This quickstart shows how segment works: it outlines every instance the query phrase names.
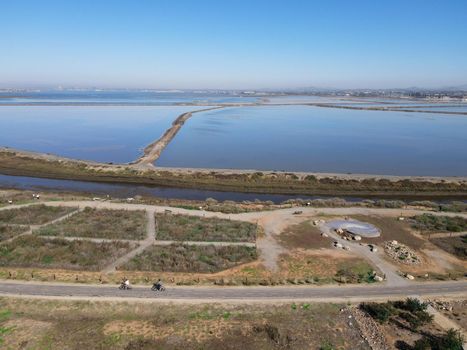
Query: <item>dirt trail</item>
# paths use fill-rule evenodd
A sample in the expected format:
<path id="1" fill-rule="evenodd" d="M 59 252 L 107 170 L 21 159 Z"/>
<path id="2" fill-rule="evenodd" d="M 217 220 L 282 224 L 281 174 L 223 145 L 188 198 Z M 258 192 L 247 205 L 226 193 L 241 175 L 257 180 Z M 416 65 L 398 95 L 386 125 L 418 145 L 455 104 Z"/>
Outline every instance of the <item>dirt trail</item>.
<path id="1" fill-rule="evenodd" d="M 175 244 L 180 244 L 198 246 L 202 246 L 211 245 L 220 247 L 227 246 L 238 246 L 255 247 L 256 245 L 255 243 L 247 242 L 238 242 L 198 241 L 187 241 L 165 240 L 158 240 L 156 238 L 152 244 L 155 245 L 165 246 Z M 142 240 L 118 239 L 101 238 L 83 237 L 64 237 L 60 236 L 60 239 L 71 241 L 78 241 L 82 240 L 97 243 L 110 243 L 114 242 L 131 243 L 143 243 L 148 239 Z M 44 239 L 53 239 L 57 238 L 57 236 L 38 236 Z"/>
<path id="2" fill-rule="evenodd" d="M 139 254 L 154 243 L 156 237 L 155 222 L 155 211 L 150 209 L 146 209 L 147 217 L 147 236 L 145 240 L 139 242 L 139 246 L 125 255 L 119 258 L 109 265 L 102 270 L 103 273 L 110 273 L 115 271 L 118 266 L 122 265 L 130 260 L 134 257 Z"/>
<path id="3" fill-rule="evenodd" d="M 147 146 L 144 150 L 144 154 L 139 158 L 130 164 L 137 165 L 153 166 L 153 164 L 160 156 L 162 152 L 176 135 L 187 120 L 195 113 L 217 109 L 224 107 L 212 107 L 214 108 L 209 108 L 187 112 L 184 113 L 177 117 L 170 128 L 166 130 L 164 134 L 157 140 Z"/>
<path id="4" fill-rule="evenodd" d="M 115 271 L 115 267 L 127 261 L 155 242 L 155 226 L 154 213 L 162 213 L 168 210 L 175 214 L 181 214 L 194 216 L 213 217 L 251 222 L 262 225 L 266 235 L 258 239 L 256 245 L 260 252 L 260 258 L 266 267 L 272 271 L 277 270 L 277 261 L 284 248 L 277 242 L 276 237 L 287 226 L 304 221 L 323 214 L 340 216 L 351 215 L 378 215 L 387 217 L 411 216 L 429 213 L 434 215 L 461 216 L 467 218 L 467 213 L 428 212 L 423 210 L 405 209 L 367 208 L 356 207 L 332 208 L 312 208 L 306 207 L 281 209 L 263 212 L 255 212 L 235 214 L 228 214 L 163 206 L 157 206 L 141 204 L 117 203 L 102 201 L 55 201 L 41 203 L 52 206 L 86 207 L 108 209 L 143 210 L 147 211 L 151 218 L 148 222 L 148 237 L 139 243 L 142 245 L 107 267 L 103 272 L 110 272 Z M 396 267 L 381 257 L 382 252 L 375 254 L 369 251 L 367 247 L 353 245 L 351 250 L 365 257 L 376 265 L 386 276 L 388 283 L 394 285 L 403 285 L 409 282 L 398 275 Z M 4 210 L 37 204 L 36 203 L 21 205 L 7 206 L 0 209 Z M 299 215 L 292 214 L 298 210 L 303 212 Z"/>
<path id="5" fill-rule="evenodd" d="M 462 348 L 467 349 L 467 332 L 453 320 L 445 316 L 440 312 L 430 305 L 428 305 L 427 310 L 428 313 L 433 316 L 433 321 L 437 324 L 443 329 L 447 331 L 451 329 L 459 330 L 464 338 L 464 343 Z M 418 296 L 419 297 L 416 297 L 422 301 L 424 300 Z"/>
<path id="6" fill-rule="evenodd" d="M 363 246 L 343 239 L 331 228 L 326 224 L 326 223 L 319 226 L 319 227 L 322 232 L 327 234 L 345 247 L 349 247 L 350 251 L 356 253 L 369 261 L 381 271 L 384 275 L 386 279 L 386 284 L 393 286 L 403 286 L 409 284 L 408 280 L 403 278 L 397 271 L 396 267 L 388 262 L 384 258 L 384 251 L 380 250 L 377 252 L 371 252 L 367 246 L 363 245 Z"/>
<path id="7" fill-rule="evenodd" d="M 269 271 L 277 271 L 278 267 L 278 260 L 280 255 L 286 252 L 286 249 L 281 245 L 279 243 L 276 238 L 286 227 L 303 221 L 303 218 L 291 216 L 286 213 L 280 213 L 274 212 L 270 215 L 266 215 L 258 221 L 264 229 L 265 236 L 258 238 L 256 246 L 260 251 L 260 255 L 263 264 Z"/>
<path id="8" fill-rule="evenodd" d="M 447 232 L 431 233 L 427 234 L 427 237 L 431 239 L 432 238 L 443 238 L 460 237 L 465 236 L 467 235 L 467 231 L 462 231 L 464 232 Z"/>
<path id="9" fill-rule="evenodd" d="M 78 209 L 76 210 L 71 212 L 65 215 L 53 220 L 41 225 L 30 225 L 30 229 L 27 231 L 8 239 L 8 240 L 3 241 L 2 244 L 10 242 L 21 236 L 29 235 L 33 234 L 34 231 L 41 228 L 42 227 L 56 223 L 64 220 L 82 211 L 82 209 Z M 20 206 L 15 206 L 18 207 L 22 207 Z M 22 226 L 24 225 L 20 225 L 18 226 Z"/>
<path id="10" fill-rule="evenodd" d="M 119 290 L 115 285 L 63 284 L 48 282 L 31 282 L 4 280 L 0 282 L 0 295 L 13 296 L 52 298 L 64 298 L 73 299 L 82 298 L 88 300 L 92 298 L 101 300 L 144 301 L 204 303 L 223 302 L 243 303 L 252 302 L 278 302 L 303 300 L 308 302 L 313 301 L 339 302 L 353 301 L 399 299 L 412 295 L 449 297 L 465 296 L 467 282 L 461 281 L 414 283 L 404 286 L 367 285 L 357 286 L 353 285 L 317 287 L 309 286 L 255 287 L 251 286 L 245 287 L 220 287 L 216 286 L 200 287 L 191 287 L 171 286 L 162 294 L 152 292 L 148 285 L 142 286 L 134 286 L 132 290 L 126 291 Z"/>

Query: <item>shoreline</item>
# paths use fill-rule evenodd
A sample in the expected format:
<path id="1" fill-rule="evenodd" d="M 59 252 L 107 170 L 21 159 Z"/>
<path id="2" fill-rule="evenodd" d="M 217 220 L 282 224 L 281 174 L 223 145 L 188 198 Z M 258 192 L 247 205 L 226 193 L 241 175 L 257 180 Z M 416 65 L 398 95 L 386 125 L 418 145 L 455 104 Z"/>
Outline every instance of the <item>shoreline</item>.
<path id="1" fill-rule="evenodd" d="M 305 106 L 325 108 L 329 108 L 372 111 L 393 112 L 420 113 L 454 115 L 462 115 L 467 116 L 467 112 L 455 111 L 423 110 L 423 108 L 430 109 L 432 108 L 443 107 L 443 103 L 427 104 L 427 106 L 418 105 L 410 106 L 400 106 L 386 102 L 374 103 L 377 104 L 385 104 L 386 106 L 359 105 L 356 103 L 355 105 L 337 104 L 333 102 L 326 103 L 318 102 L 292 102 L 288 103 L 280 102 L 276 103 L 272 102 L 268 103 L 260 102 L 217 103 L 201 103 L 179 102 L 171 104 L 147 103 L 131 103 L 117 102 L 113 103 L 105 102 L 51 102 L 4 103 L 0 103 L 0 107 L 19 107 L 23 106 L 28 107 L 57 107 L 61 106 L 80 107 L 110 107 L 114 106 L 141 107 L 184 106 L 203 107 L 218 106 L 214 108 L 237 107 L 263 107 L 286 106 Z M 452 105 L 452 103 L 444 106 L 448 108 L 467 105 L 467 104 Z M 194 113 L 199 111 L 191 111 Z"/>
<path id="2" fill-rule="evenodd" d="M 467 177 L 400 176 L 361 174 L 341 174 L 298 172 L 285 172 L 246 170 L 218 169 L 164 168 L 151 165 L 109 164 L 71 159 L 47 154 L 17 150 L 9 148 L 0 148 L 0 174 L 41 178 L 85 181 L 107 183 L 137 184 L 153 186 L 184 188 L 232 192 L 299 195 L 327 195 L 403 197 L 440 197 L 467 198 Z"/>

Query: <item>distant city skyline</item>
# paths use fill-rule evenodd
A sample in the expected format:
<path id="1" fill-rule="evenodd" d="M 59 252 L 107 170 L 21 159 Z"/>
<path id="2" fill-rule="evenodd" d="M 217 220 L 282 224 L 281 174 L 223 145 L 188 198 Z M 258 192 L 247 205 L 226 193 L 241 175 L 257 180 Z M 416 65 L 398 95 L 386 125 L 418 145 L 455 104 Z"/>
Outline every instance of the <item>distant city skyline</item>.
<path id="1" fill-rule="evenodd" d="M 378 2 L 369 0 L 348 2 L 333 0 L 325 1 L 267 0 L 225 2 L 210 0 L 189 1 L 185 0 L 98 1 L 19 0 L 0 4 L 0 88 L 50 88 L 55 87 L 159 89 L 285 89 L 309 87 L 346 89 L 434 88 L 465 86 L 467 82 L 467 1 L 452 0 L 443 2 L 428 0 Z"/>

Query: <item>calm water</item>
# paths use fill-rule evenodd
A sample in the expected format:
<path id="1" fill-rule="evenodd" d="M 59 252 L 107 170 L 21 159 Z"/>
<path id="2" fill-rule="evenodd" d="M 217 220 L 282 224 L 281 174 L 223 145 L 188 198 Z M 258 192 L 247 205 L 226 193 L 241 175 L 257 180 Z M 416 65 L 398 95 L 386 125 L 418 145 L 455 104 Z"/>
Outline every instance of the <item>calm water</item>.
<path id="1" fill-rule="evenodd" d="M 174 198 L 194 200 L 205 200 L 208 198 L 213 198 L 219 201 L 231 200 L 236 202 L 257 200 L 266 201 L 272 201 L 275 203 L 280 203 L 290 199 L 304 199 L 308 200 L 319 199 L 327 199 L 336 197 L 327 196 L 288 195 L 274 194 L 248 193 L 191 189 L 137 185 L 133 184 L 115 184 L 91 182 L 66 180 L 45 179 L 29 177 L 0 175 L 0 188 L 11 188 L 23 190 L 30 190 L 40 192 L 74 192 L 87 193 L 92 196 L 100 196 L 104 197 L 108 195 L 115 198 L 123 198 L 134 197 L 138 195 L 162 198 Z M 359 202 L 372 197 L 360 197 L 338 196 L 349 202 Z M 405 197 L 398 198 L 407 201 L 427 199 L 426 197 Z M 439 198 L 434 202 L 448 203 L 453 200 L 449 198 Z M 455 198 L 456 201 L 467 201 L 463 198 Z M 384 198 L 384 196 L 377 196 L 378 200 Z"/>
<path id="2" fill-rule="evenodd" d="M 257 101 L 257 97 L 247 96 L 241 96 L 233 94 L 221 93 L 168 92 L 142 91 L 45 91 L 43 92 L 0 92 L 0 105 L 4 104 L 37 104 L 41 105 L 60 104 L 121 104 L 136 105 L 140 104 L 161 105 L 170 105 L 180 103 L 202 103 L 213 104 L 220 103 L 253 102 Z"/>
<path id="3" fill-rule="evenodd" d="M 272 201 L 275 203 L 280 203 L 287 200 L 300 198 L 307 199 L 319 199 L 332 198 L 328 196 L 285 195 L 277 194 L 264 194 L 232 192 L 202 190 L 167 187 L 161 187 L 127 184 L 114 184 L 91 182 L 64 180 L 46 179 L 29 177 L 0 175 L 0 188 L 11 188 L 23 190 L 63 192 L 82 192 L 94 195 L 104 196 L 109 195 L 116 198 L 124 198 L 133 197 L 137 195 L 148 196 L 152 196 L 160 198 L 173 198 L 193 200 L 205 200 L 208 198 L 213 198 L 219 201 L 231 200 L 234 201 L 252 201 L 256 200 L 267 201 Z M 364 200 L 364 198 L 343 196 L 339 197 L 351 202 L 356 202 Z"/>
<path id="4" fill-rule="evenodd" d="M 369 111 L 325 108 L 302 106 L 256 107 L 232 108 L 199 113 L 189 120 L 162 154 L 157 164 L 161 166 L 215 168 L 227 168 L 300 171 L 408 175 L 467 176 L 467 118 L 440 114 Z"/>
<path id="5" fill-rule="evenodd" d="M 467 104 L 462 104 L 464 105 L 456 105 L 440 106 L 436 106 L 430 105 L 430 107 L 428 108 L 421 107 L 415 108 L 404 108 L 407 109 L 419 111 L 423 111 L 426 110 L 426 111 L 447 112 L 460 112 L 467 113 Z"/>
<path id="6" fill-rule="evenodd" d="M 197 107 L 180 107 L 176 106 L 154 107 L 130 107 L 126 106 L 112 107 L 84 107 L 68 106 L 64 107 L 28 106 L 0 106 L 0 146 L 6 146 L 19 149 L 50 153 L 73 158 L 106 162 L 129 162 L 136 159 L 141 153 L 141 149 L 161 136 L 177 116 L 184 112 L 195 109 Z"/>

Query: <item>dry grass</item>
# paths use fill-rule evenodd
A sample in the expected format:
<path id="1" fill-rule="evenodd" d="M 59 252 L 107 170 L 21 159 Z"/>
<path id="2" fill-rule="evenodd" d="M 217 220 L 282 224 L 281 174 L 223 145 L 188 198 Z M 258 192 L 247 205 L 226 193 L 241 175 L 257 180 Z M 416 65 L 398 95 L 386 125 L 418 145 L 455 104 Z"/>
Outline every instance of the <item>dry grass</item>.
<path id="1" fill-rule="evenodd" d="M 215 272 L 233 267 L 237 265 L 253 261 L 257 258 L 256 248 L 240 246 L 231 246 L 219 247 L 211 245 L 205 246 L 200 246 L 177 244 L 166 246 L 151 246 L 119 269 L 125 270 L 148 271 L 194 272 Z"/>
<path id="2" fill-rule="evenodd" d="M 77 209 L 72 207 L 56 207 L 48 206 L 42 204 L 38 205 L 34 205 L 20 208 L 5 210 L 0 211 L 0 224 L 11 224 L 34 225 L 41 225 L 65 215 Z"/>
<path id="3" fill-rule="evenodd" d="M 16 226 L 4 225 L 0 225 L 0 241 L 2 241 L 7 240 L 23 233 L 29 230 L 29 226 Z"/>
<path id="4" fill-rule="evenodd" d="M 434 238 L 430 240 L 433 243 L 440 248 L 449 253 L 454 255 L 460 259 L 467 260 L 467 235 L 455 237 L 438 238 Z"/>
<path id="5" fill-rule="evenodd" d="M 56 268 L 93 270 L 91 271 L 99 270 L 111 262 L 131 249 L 131 245 L 126 242 L 109 242 L 97 243 L 86 241 L 69 241 L 61 239 L 46 239 L 30 235 L 19 237 L 6 244 L 0 245 L 0 266 L 19 267 Z"/>
<path id="6" fill-rule="evenodd" d="M 336 255 L 335 252 L 320 252 L 294 251 L 288 254 L 282 254 L 280 262 L 280 274 L 286 279 L 293 280 L 297 283 L 309 283 L 312 281 L 316 283 L 330 283 L 334 282 L 345 283 L 356 283 L 371 282 L 369 277 L 375 269 L 365 260 L 355 256 L 343 255 Z"/>
<path id="7" fill-rule="evenodd" d="M 285 247 L 291 249 L 295 248 L 310 249 L 328 248 L 331 244 L 331 242 L 328 238 L 322 237 L 319 229 L 311 224 L 309 221 L 305 221 L 305 222 L 287 227 L 278 237 L 281 244 Z"/>
<path id="8" fill-rule="evenodd" d="M 260 350 L 279 349 L 318 349 L 325 344 L 332 344 L 334 349 L 368 350 L 368 345 L 362 341 L 357 328 L 348 324 L 349 311 L 344 305 L 330 304 L 285 304 L 270 306 L 242 306 L 213 304 L 207 305 L 190 305 L 132 304 L 113 302 L 88 302 L 16 299 L 0 298 L 0 311 L 6 312 L 7 316 L 1 325 L 8 323 L 17 325 L 16 329 L 3 336 L 7 346 L 18 344 L 18 338 L 24 339 L 23 347 L 29 349 L 114 349 L 118 350 L 145 349 L 157 350 L 194 349 L 214 350 L 223 349 Z"/>
<path id="9" fill-rule="evenodd" d="M 88 207 L 83 211 L 74 215 L 67 219 L 41 228 L 34 232 L 40 235 L 53 236 L 84 237 L 115 239 L 129 239 L 140 240 L 145 238 L 146 234 L 147 217 L 144 211 L 108 210 L 110 209 L 94 209 Z"/>
<path id="10" fill-rule="evenodd" d="M 156 214 L 157 234 L 158 239 L 165 240 L 190 241 L 209 241 L 248 242 L 253 242 L 256 240 L 257 226 L 253 224 L 246 222 L 216 218 L 209 218 L 175 214 Z"/>

